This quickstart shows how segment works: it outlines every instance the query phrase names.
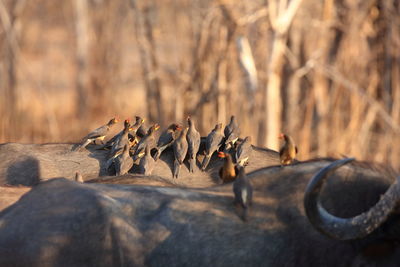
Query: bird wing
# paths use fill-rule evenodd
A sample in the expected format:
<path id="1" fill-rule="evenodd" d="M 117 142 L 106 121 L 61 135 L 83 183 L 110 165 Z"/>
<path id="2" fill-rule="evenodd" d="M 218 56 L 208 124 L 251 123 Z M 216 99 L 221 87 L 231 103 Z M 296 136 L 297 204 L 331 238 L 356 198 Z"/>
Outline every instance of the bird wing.
<path id="1" fill-rule="evenodd" d="M 157 147 L 160 147 L 171 144 L 172 143 L 174 139 L 173 138 L 172 132 L 168 131 L 164 131 L 160 136 L 157 143 Z"/>
<path id="2" fill-rule="evenodd" d="M 174 153 L 175 157 L 180 163 L 185 159 L 187 152 L 188 146 L 187 141 L 182 138 L 174 143 Z"/>
<path id="3" fill-rule="evenodd" d="M 188 133 L 187 137 L 188 147 L 188 152 L 190 155 L 194 155 L 198 152 L 200 144 L 200 136 L 199 132 L 195 131 L 197 132 L 192 132 Z"/>
<path id="4" fill-rule="evenodd" d="M 108 129 L 106 125 L 105 125 L 103 126 L 102 126 L 89 133 L 85 138 L 86 139 L 94 139 L 99 137 L 104 136 L 107 134 Z"/>
<path id="5" fill-rule="evenodd" d="M 211 141 L 210 144 L 210 148 L 209 152 L 212 152 L 218 149 L 221 144 L 221 143 L 223 139 L 223 135 L 218 133 L 215 133 L 212 137 L 210 141 Z"/>

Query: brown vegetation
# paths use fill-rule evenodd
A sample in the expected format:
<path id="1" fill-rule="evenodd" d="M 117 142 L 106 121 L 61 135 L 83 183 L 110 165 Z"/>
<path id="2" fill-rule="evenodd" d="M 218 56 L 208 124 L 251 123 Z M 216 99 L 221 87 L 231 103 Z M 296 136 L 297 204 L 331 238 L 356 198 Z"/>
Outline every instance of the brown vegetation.
<path id="1" fill-rule="evenodd" d="M 52 1 L 48 0 L 2 0 L 0 6 L 0 142 L 76 142 L 90 130 L 106 122 L 116 114 L 123 118 L 140 115 L 165 127 L 172 121 L 183 122 L 188 113 L 192 116 L 202 136 L 206 135 L 217 121 L 227 123 L 231 114 L 236 115 L 242 129 L 242 136 L 252 135 L 255 144 L 278 149 L 278 135 L 280 131 L 290 134 L 299 146 L 299 159 L 319 156 L 344 154 L 366 160 L 387 162 L 397 167 L 400 162 L 400 126 L 400 3 L 393 0 L 334 0 L 206 1 L 169 0 L 165 1 L 99 0 Z"/>

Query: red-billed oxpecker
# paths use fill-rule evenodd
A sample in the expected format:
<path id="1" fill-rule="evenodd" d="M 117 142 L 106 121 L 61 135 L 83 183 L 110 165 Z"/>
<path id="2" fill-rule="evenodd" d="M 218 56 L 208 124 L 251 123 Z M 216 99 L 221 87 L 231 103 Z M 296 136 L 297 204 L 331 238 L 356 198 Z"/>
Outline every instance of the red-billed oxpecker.
<path id="1" fill-rule="evenodd" d="M 151 155 L 149 146 L 146 146 L 145 152 L 145 156 L 140 159 L 139 166 L 139 172 L 142 174 L 147 175 L 151 175 L 152 171 L 153 171 L 155 163 L 155 161 Z"/>
<path id="2" fill-rule="evenodd" d="M 130 123 L 129 119 L 126 119 L 124 122 L 124 128 L 117 134 L 106 142 L 107 143 L 97 149 L 105 149 L 112 148 L 115 143 L 118 142 L 118 141 L 124 133 L 124 130 L 128 123 L 129 125 L 129 132 L 128 136 L 131 136 L 132 132 L 135 134 L 134 130 L 134 126 L 130 125 Z M 123 144 L 122 147 L 120 148 L 123 148 Z"/>
<path id="3" fill-rule="evenodd" d="M 223 183 L 226 183 L 234 181 L 237 175 L 238 171 L 233 162 L 231 155 L 228 153 L 222 152 L 218 152 L 218 157 L 223 158 L 224 160 L 223 166 L 220 168 L 219 172 L 219 176 L 222 180 Z"/>
<path id="4" fill-rule="evenodd" d="M 234 199 L 234 203 L 237 208 L 241 207 L 242 209 L 242 216 L 239 217 L 241 217 L 243 221 L 247 221 L 248 213 L 248 209 L 250 205 L 251 207 L 252 201 L 252 195 L 253 191 L 252 186 L 245 173 L 245 171 L 243 167 L 239 167 L 239 169 L 237 177 L 234 181 L 233 185 Z"/>
<path id="5" fill-rule="evenodd" d="M 95 144 L 96 140 L 100 140 L 102 143 L 112 126 L 118 122 L 118 119 L 114 118 L 112 118 L 108 123 L 94 130 L 84 137 L 81 141 L 81 143 L 73 150 L 76 151 L 86 147 L 89 144 L 93 142 L 94 142 Z"/>
<path id="6" fill-rule="evenodd" d="M 215 125 L 215 127 L 209 134 L 206 139 L 205 146 L 205 155 L 201 167 L 202 171 L 206 171 L 205 170 L 208 165 L 210 160 L 213 153 L 218 150 L 222 143 L 224 137 L 222 133 L 222 123 L 218 123 L 220 124 Z"/>
<path id="7" fill-rule="evenodd" d="M 188 130 L 189 129 L 185 128 L 180 131 L 179 137 L 178 137 L 173 144 L 173 149 L 175 158 L 174 163 L 173 178 L 178 178 L 181 166 L 182 165 L 187 153 L 188 148 L 188 144 L 186 138 L 187 132 Z"/>
<path id="8" fill-rule="evenodd" d="M 201 137 L 200 134 L 195 127 L 193 120 L 188 116 L 187 120 L 189 128 L 187 134 L 186 138 L 188 143 L 188 147 L 189 167 L 189 171 L 193 173 L 194 172 L 194 168 L 196 165 L 196 160 L 201 141 Z"/>
<path id="9" fill-rule="evenodd" d="M 235 152 L 235 161 L 238 166 L 242 166 L 243 167 L 247 165 L 252 151 L 251 138 L 252 137 L 248 136 L 237 146 L 237 148 Z"/>
<path id="10" fill-rule="evenodd" d="M 114 157 L 119 154 L 122 153 L 123 147 L 124 149 L 125 144 L 129 144 L 128 134 L 130 130 L 131 125 L 130 124 L 130 120 L 128 119 L 127 118 L 124 122 L 124 129 L 123 129 L 121 134 L 119 134 L 113 143 L 111 148 L 110 155 L 112 157 Z"/>
<path id="11" fill-rule="evenodd" d="M 122 152 L 114 161 L 116 173 L 117 176 L 123 175 L 127 173 L 131 169 L 133 165 L 133 161 L 129 153 L 129 144 L 125 144 L 125 145 Z"/>
<path id="12" fill-rule="evenodd" d="M 285 134 L 281 133 L 279 136 L 279 138 L 284 140 L 284 143 L 280 149 L 279 153 L 281 165 L 288 165 L 292 163 L 295 158 L 298 151 L 298 150 L 292 138 L 289 136 Z"/>
<path id="13" fill-rule="evenodd" d="M 173 123 L 164 131 L 163 131 L 158 140 L 157 145 L 157 151 L 154 157 L 155 160 L 158 160 L 164 150 L 173 144 L 174 140 L 177 138 L 179 133 L 178 130 L 181 130 L 181 128 L 178 124 L 174 123 Z"/>
<path id="14" fill-rule="evenodd" d="M 225 140 L 224 138 L 225 146 L 225 152 L 227 152 L 230 148 L 234 147 L 234 146 L 240 135 L 240 129 L 237 123 L 236 122 L 235 116 L 231 116 L 230 123 L 227 125 L 226 126 L 224 130 Z"/>
<path id="15" fill-rule="evenodd" d="M 130 128 L 130 132 L 128 135 L 129 140 L 131 147 L 135 145 L 139 142 L 139 137 L 138 139 L 137 133 L 138 129 L 142 126 L 145 121 L 145 119 L 144 119 L 139 116 L 135 116 L 135 122 Z"/>
<path id="16" fill-rule="evenodd" d="M 145 152 L 146 146 L 149 146 L 150 150 L 156 147 L 156 143 L 154 135 L 155 131 L 157 131 L 158 130 L 160 126 L 157 124 L 153 124 L 149 129 L 147 133 L 139 142 L 134 148 L 133 159 L 135 161 L 145 155 Z"/>

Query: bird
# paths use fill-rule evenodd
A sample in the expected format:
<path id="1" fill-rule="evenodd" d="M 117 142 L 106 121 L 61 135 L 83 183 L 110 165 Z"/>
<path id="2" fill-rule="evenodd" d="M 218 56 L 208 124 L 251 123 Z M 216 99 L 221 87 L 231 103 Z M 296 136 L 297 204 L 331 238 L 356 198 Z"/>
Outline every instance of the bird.
<path id="1" fill-rule="evenodd" d="M 252 186 L 245 173 L 244 167 L 240 167 L 238 173 L 237 177 L 234 181 L 233 186 L 234 199 L 234 203 L 236 207 L 240 207 L 244 210 L 241 217 L 243 221 L 247 221 L 248 209 L 250 205 L 251 207 L 252 201 L 252 196 L 253 190 Z"/>
<path id="2" fill-rule="evenodd" d="M 223 183 L 226 183 L 234 181 L 237 175 L 238 171 L 238 170 L 233 162 L 231 155 L 228 153 L 222 152 L 218 152 L 218 157 L 223 158 L 224 160 L 223 166 L 221 167 L 219 171 L 219 175 L 222 180 Z"/>
<path id="3" fill-rule="evenodd" d="M 187 120 L 189 128 L 186 137 L 188 144 L 189 167 L 189 171 L 193 173 L 194 172 L 194 168 L 196 165 L 196 157 L 199 150 L 200 145 L 201 141 L 201 137 L 200 134 L 195 127 L 193 120 L 188 115 Z"/>
<path id="4" fill-rule="evenodd" d="M 75 176 L 75 178 L 74 178 L 76 182 L 78 182 L 83 183 L 84 181 L 82 176 L 79 171 L 76 171 Z"/>
<path id="5" fill-rule="evenodd" d="M 282 133 L 279 135 L 279 139 L 283 139 L 284 140 L 284 144 L 282 146 L 279 151 L 281 165 L 288 165 L 292 163 L 295 158 L 298 151 L 297 147 L 294 142 L 292 138 L 288 135 Z"/>
<path id="6" fill-rule="evenodd" d="M 138 143 L 139 141 L 139 137 L 137 136 L 137 132 L 140 127 L 142 126 L 145 121 L 145 119 L 144 119 L 139 116 L 135 116 L 135 122 L 132 126 L 131 124 L 130 133 L 128 134 L 128 138 L 132 146 Z"/>
<path id="7" fill-rule="evenodd" d="M 235 143 L 238 139 L 240 135 L 240 129 L 236 122 L 235 118 L 236 117 L 232 115 L 230 121 L 230 123 L 224 128 L 225 144 L 225 151 L 227 151 L 232 147 L 233 147 Z"/>
<path id="8" fill-rule="evenodd" d="M 241 143 L 237 146 L 235 154 L 235 161 L 238 166 L 242 166 L 243 167 L 248 164 L 248 162 L 250 155 L 252 151 L 251 141 L 251 137 L 250 136 L 246 136 Z"/>
<path id="9" fill-rule="evenodd" d="M 151 155 L 150 151 L 151 151 L 149 146 L 146 146 L 145 151 L 145 155 L 140 159 L 139 166 L 139 173 L 146 175 L 151 175 L 152 172 L 154 168 L 155 162 L 154 158 Z"/>
<path id="10" fill-rule="evenodd" d="M 124 122 L 124 128 L 120 135 L 116 138 L 112 145 L 110 153 L 111 157 L 115 157 L 117 155 L 121 153 L 125 145 L 125 144 L 129 144 L 128 134 L 131 129 L 131 127 L 129 119 L 126 119 Z"/>
<path id="11" fill-rule="evenodd" d="M 84 137 L 81 142 L 73 151 L 77 151 L 85 147 L 92 142 L 96 142 L 94 141 L 99 140 L 103 143 L 103 141 L 112 126 L 118 122 L 118 119 L 114 118 L 112 118 L 108 123 L 94 130 Z"/>
<path id="12" fill-rule="evenodd" d="M 123 150 L 123 151 L 119 156 L 115 158 L 114 163 L 117 177 L 118 176 L 126 174 L 132 167 L 133 165 L 133 161 L 129 153 L 129 144 L 125 144 Z"/>
<path id="13" fill-rule="evenodd" d="M 172 145 L 177 136 L 177 131 L 182 129 L 181 128 L 178 124 L 174 123 L 173 123 L 164 131 L 163 131 L 158 140 L 157 145 L 157 150 L 154 157 L 155 160 L 158 160 L 162 152 L 167 148 Z"/>
<path id="14" fill-rule="evenodd" d="M 142 138 L 146 136 L 148 131 L 147 127 L 142 123 L 139 127 L 136 132 L 136 135 L 140 138 Z"/>
<path id="15" fill-rule="evenodd" d="M 222 143 L 224 137 L 221 131 L 222 131 L 222 125 L 223 124 L 220 123 L 216 124 L 214 129 L 209 133 L 206 139 L 205 146 L 205 155 L 201 167 L 202 171 L 206 171 L 205 170 L 208 165 L 210 160 L 213 153 L 218 150 Z"/>
<path id="16" fill-rule="evenodd" d="M 187 153 L 188 147 L 188 143 L 186 139 L 186 137 L 188 129 L 187 128 L 180 130 L 180 134 L 174 142 L 173 144 L 174 158 L 175 156 L 174 165 L 173 176 L 174 178 L 178 178 L 180 170 L 181 165 L 182 165 Z"/>
<path id="17" fill-rule="evenodd" d="M 109 169 L 113 166 L 115 158 L 121 154 L 125 145 L 125 144 L 129 144 L 129 148 L 131 146 L 128 138 L 128 134 L 131 128 L 130 127 L 130 123 L 128 119 L 124 121 L 124 128 L 121 135 L 117 136 L 117 137 L 113 143 L 110 151 L 108 160 L 106 161 L 105 168 L 108 172 L 112 172 L 112 169 Z"/>
<path id="18" fill-rule="evenodd" d="M 128 140 L 130 141 L 131 145 L 131 146 L 135 143 L 133 142 L 135 139 L 136 135 L 136 131 L 140 125 L 144 122 L 144 119 L 140 118 L 141 117 L 136 116 L 136 121 L 134 125 L 130 125 L 128 136 Z M 123 135 L 124 130 L 123 128 L 123 130 L 122 130 L 112 138 L 106 142 L 107 143 L 97 149 L 106 149 L 111 148 L 116 141 Z M 129 119 L 128 119 L 124 121 L 124 128 L 125 128 L 126 124 L 129 123 Z"/>
<path id="19" fill-rule="evenodd" d="M 133 160 L 135 161 L 145 155 L 145 150 L 146 146 L 149 146 L 150 150 L 156 147 L 154 132 L 158 130 L 160 126 L 157 124 L 153 124 L 149 129 L 147 133 L 139 142 L 135 147 L 134 149 L 133 156 Z"/>

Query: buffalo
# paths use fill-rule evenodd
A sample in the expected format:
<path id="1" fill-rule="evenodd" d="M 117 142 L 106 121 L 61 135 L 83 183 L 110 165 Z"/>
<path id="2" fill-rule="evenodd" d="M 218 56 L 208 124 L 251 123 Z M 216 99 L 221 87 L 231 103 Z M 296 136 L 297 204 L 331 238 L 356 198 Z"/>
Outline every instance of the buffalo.
<path id="1" fill-rule="evenodd" d="M 73 144 L 26 144 L 8 143 L 0 145 L 0 184 L 32 186 L 42 181 L 56 177 L 62 177 L 70 179 L 74 179 L 76 173 L 78 170 L 86 181 L 100 177 L 104 177 L 101 182 L 105 182 L 109 179 L 114 179 L 107 176 L 109 175 L 106 169 L 106 164 L 109 151 L 103 150 L 97 150 L 95 146 L 90 146 L 80 151 L 71 151 Z M 170 148 L 163 152 L 160 158 L 156 163 L 152 174 L 162 178 L 179 186 L 194 187 L 206 187 L 218 184 L 220 181 L 218 174 L 219 169 L 222 165 L 222 161 L 215 154 L 207 171 L 202 173 L 197 166 L 194 173 L 189 173 L 188 162 L 181 168 L 181 173 L 178 179 L 172 179 L 173 167 L 173 150 Z M 279 164 L 279 156 L 277 152 L 267 149 L 255 147 L 253 145 L 253 149 L 248 170 L 251 171 L 265 167 Z M 197 158 L 198 166 L 203 158 L 204 145 L 202 145 L 200 152 Z M 139 171 L 136 164 L 131 171 L 133 174 Z"/>
<path id="2" fill-rule="evenodd" d="M 378 214 L 383 216 L 384 220 L 371 219 L 373 227 L 363 224 L 364 230 L 357 231 L 357 226 L 351 229 L 351 217 L 370 213 L 381 202 L 389 198 L 395 201 L 397 184 L 392 171 L 378 166 L 374 168 L 366 164 L 344 160 L 338 162 L 328 159 L 319 159 L 283 167 L 278 166 L 264 168 L 247 174 L 253 186 L 253 202 L 249 212 L 247 222 L 243 222 L 237 214 L 233 204 L 232 184 L 219 185 L 207 188 L 182 188 L 161 186 L 81 183 L 62 178 L 41 182 L 14 204 L 0 213 L 0 266 L 205 266 L 397 266 L 400 259 L 398 243 L 398 229 L 399 223 L 395 210 L 386 212 L 385 208 L 378 208 Z M 354 235 L 346 234 L 349 229 L 358 233 Z M 346 229 L 336 231 L 336 225 Z M 330 177 L 324 184 L 327 171 Z M 149 181 L 155 177 L 146 177 Z"/>

